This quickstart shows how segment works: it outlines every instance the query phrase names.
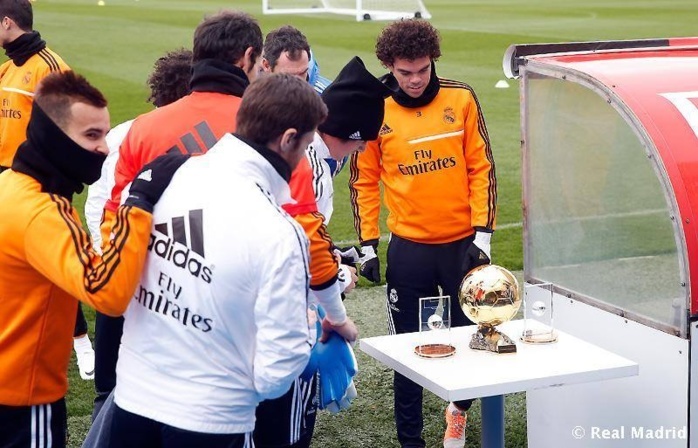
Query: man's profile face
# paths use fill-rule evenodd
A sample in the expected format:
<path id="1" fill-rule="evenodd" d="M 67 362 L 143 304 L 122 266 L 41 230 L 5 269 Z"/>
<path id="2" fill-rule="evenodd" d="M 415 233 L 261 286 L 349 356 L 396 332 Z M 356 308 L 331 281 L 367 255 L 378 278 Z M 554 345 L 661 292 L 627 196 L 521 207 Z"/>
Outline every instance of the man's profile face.
<path id="1" fill-rule="evenodd" d="M 396 58 L 392 65 L 388 68 L 396 79 L 400 88 L 408 95 L 413 98 L 419 98 L 424 92 L 429 83 L 431 75 L 431 58 L 427 56 L 412 60 Z"/>
<path id="2" fill-rule="evenodd" d="M 101 108 L 80 102 L 76 102 L 71 105 L 70 110 L 71 114 L 63 130 L 73 141 L 86 150 L 103 154 L 108 154 L 108 147 L 105 138 L 110 129 L 110 117 L 107 107 Z"/>
<path id="3" fill-rule="evenodd" d="M 355 152 L 363 152 L 366 146 L 366 142 L 362 140 L 341 139 L 327 134 L 323 135 L 323 139 L 328 148 L 331 157 L 335 160 L 339 161 L 352 154 Z"/>
<path id="4" fill-rule="evenodd" d="M 291 59 L 288 51 L 285 51 L 280 54 L 275 66 L 271 70 L 272 73 L 283 73 L 298 77 L 304 81 L 308 79 L 309 63 L 309 57 L 306 51 L 299 52 L 299 57 L 295 60 Z"/>

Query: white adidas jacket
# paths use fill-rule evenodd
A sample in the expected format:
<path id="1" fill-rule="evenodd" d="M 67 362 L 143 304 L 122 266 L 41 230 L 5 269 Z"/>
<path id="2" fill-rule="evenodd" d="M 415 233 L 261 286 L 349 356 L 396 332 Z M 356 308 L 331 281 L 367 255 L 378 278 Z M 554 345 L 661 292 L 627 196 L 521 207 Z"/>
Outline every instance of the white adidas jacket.
<path id="1" fill-rule="evenodd" d="M 154 210 L 154 226 L 143 276 L 125 315 L 124 330 L 117 368 L 116 404 L 127 411 L 185 430 L 209 433 L 243 433 L 254 430 L 256 406 L 261 400 L 282 396 L 307 364 L 311 346 L 306 308 L 308 304 L 308 242 L 301 227 L 277 205 L 291 201 L 288 184 L 262 155 L 232 135 L 225 135 L 207 154 L 191 158 L 179 169 Z"/>

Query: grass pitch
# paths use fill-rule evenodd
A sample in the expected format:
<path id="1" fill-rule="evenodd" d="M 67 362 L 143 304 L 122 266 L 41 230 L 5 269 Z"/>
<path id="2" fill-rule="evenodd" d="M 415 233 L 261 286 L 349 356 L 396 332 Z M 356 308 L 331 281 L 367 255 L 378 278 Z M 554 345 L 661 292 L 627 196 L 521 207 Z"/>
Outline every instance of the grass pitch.
<path id="1" fill-rule="evenodd" d="M 519 96 L 517 82 L 509 80 L 510 89 L 495 89 L 495 84 L 502 79 L 501 59 L 506 48 L 515 43 L 552 42 L 686 36 L 694 34 L 698 16 L 698 6 L 694 0 L 593 0 L 582 2 L 567 0 L 424 0 L 433 17 L 432 23 L 441 30 L 443 56 L 436 66 L 439 75 L 467 82 L 475 88 L 482 106 L 491 137 L 499 184 L 498 230 L 493 237 L 493 261 L 515 271 L 522 268 Z M 73 69 L 85 75 L 108 96 L 113 125 L 149 110 L 145 81 L 155 59 L 167 51 L 179 47 L 190 47 L 194 28 L 205 14 L 224 8 L 240 8 L 257 16 L 265 33 L 283 24 L 293 24 L 306 34 L 326 76 L 333 77 L 352 56 L 359 55 L 376 76 L 384 72 L 373 54 L 375 39 L 384 23 L 376 22 L 358 23 L 348 16 L 261 16 L 261 0 L 218 1 L 202 0 L 108 0 L 101 7 L 96 0 L 37 0 L 34 4 L 36 29 Z M 326 447 L 396 447 L 392 417 L 391 372 L 359 353 L 360 372 L 357 381 L 359 396 L 350 410 L 337 416 L 320 415 L 314 445 Z M 346 301 L 349 311 L 360 326 L 363 336 L 385 334 L 384 313 L 384 288 L 362 288 Z M 93 383 L 81 381 L 71 365 L 69 400 L 71 446 L 79 446 L 89 424 Z M 336 182 L 335 213 L 329 231 L 337 241 L 355 241 L 348 199 L 346 170 Z M 525 398 L 520 394 L 507 397 L 507 447 L 526 447 Z M 425 400 L 425 436 L 429 447 L 439 446 L 443 428 L 443 402 L 427 392 Z M 479 446 L 479 408 L 477 404 L 469 417 L 468 446 Z M 81 208 L 83 196 L 75 204 Z M 383 258 L 386 244 L 381 244 Z"/>

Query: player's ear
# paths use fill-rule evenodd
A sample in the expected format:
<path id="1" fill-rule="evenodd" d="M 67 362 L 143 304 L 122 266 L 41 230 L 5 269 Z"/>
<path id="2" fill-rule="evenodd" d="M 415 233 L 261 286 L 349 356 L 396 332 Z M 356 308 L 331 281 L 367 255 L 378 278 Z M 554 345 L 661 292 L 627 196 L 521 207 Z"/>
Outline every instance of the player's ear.
<path id="1" fill-rule="evenodd" d="M 268 60 L 262 56 L 261 64 L 264 71 L 268 73 L 270 73 L 272 72 L 272 68 Z"/>
<path id="2" fill-rule="evenodd" d="M 297 146 L 298 132 L 295 128 L 289 128 L 281 135 L 280 142 L 280 149 L 282 153 L 287 153 L 292 150 Z"/>
<path id="3" fill-rule="evenodd" d="M 241 68 L 248 76 L 252 81 L 254 78 L 250 76 L 251 72 L 255 69 L 256 61 L 253 56 L 255 51 L 253 47 L 249 46 L 246 50 L 241 60 Z M 261 55 L 257 56 L 261 58 Z"/>

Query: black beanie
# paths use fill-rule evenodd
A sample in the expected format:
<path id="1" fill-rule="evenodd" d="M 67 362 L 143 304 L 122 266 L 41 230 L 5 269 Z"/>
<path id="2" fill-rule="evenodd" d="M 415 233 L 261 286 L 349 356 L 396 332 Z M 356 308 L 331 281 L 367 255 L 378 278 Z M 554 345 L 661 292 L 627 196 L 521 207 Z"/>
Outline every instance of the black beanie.
<path id="1" fill-rule="evenodd" d="M 377 139 L 384 117 L 384 99 L 394 93 L 369 72 L 360 57 L 354 57 L 340 72 L 335 80 L 322 92 L 322 98 L 328 108 L 328 115 L 326 119 L 319 127 L 319 131 L 344 140 L 359 140 L 368 141 Z"/>

